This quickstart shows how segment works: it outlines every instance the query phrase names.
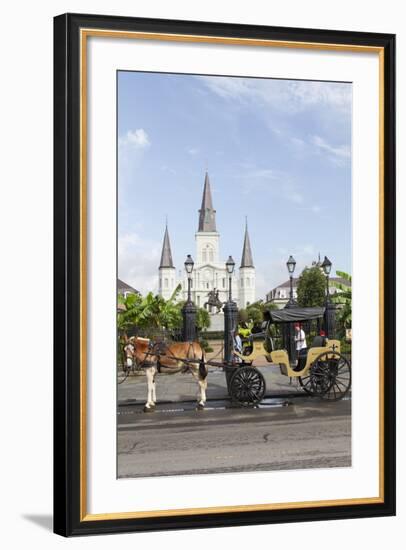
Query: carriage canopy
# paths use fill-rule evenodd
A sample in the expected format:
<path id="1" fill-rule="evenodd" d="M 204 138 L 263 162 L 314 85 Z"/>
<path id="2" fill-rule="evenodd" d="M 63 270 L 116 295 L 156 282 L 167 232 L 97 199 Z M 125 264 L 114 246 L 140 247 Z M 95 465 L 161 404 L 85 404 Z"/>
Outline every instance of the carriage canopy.
<path id="1" fill-rule="evenodd" d="M 297 307 L 278 310 L 268 310 L 266 313 L 265 318 L 271 322 L 274 323 L 300 322 L 312 320 L 322 318 L 325 311 L 325 307 L 307 307 L 303 308 Z"/>

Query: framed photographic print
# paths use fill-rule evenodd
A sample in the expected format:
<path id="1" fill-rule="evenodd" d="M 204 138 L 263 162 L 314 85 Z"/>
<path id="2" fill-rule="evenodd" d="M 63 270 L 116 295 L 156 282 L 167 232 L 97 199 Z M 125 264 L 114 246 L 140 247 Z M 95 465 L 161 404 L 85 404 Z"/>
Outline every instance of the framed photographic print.
<path id="1" fill-rule="evenodd" d="M 55 215 L 54 380 L 54 531 L 63 536 L 395 515 L 395 36 L 384 34 L 67 14 L 54 19 L 54 198 Z"/>

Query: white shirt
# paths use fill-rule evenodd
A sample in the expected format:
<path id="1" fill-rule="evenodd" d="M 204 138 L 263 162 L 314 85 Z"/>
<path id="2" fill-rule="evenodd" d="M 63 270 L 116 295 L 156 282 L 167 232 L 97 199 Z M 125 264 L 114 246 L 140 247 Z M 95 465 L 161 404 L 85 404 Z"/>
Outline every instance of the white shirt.
<path id="1" fill-rule="evenodd" d="M 240 337 L 239 334 L 236 334 L 234 337 L 234 349 L 240 353 L 242 352 L 242 342 Z"/>
<path id="2" fill-rule="evenodd" d="M 303 329 L 300 329 L 299 331 L 295 333 L 296 349 L 298 351 L 307 348 L 305 333 L 304 333 Z"/>

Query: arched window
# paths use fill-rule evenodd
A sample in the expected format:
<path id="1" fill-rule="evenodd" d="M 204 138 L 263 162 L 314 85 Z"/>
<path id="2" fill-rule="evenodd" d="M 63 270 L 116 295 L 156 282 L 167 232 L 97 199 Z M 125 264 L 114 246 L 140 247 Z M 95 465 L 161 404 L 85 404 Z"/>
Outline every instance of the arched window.
<path id="1" fill-rule="evenodd" d="M 248 277 L 246 280 L 246 285 L 249 289 L 250 285 L 250 280 Z"/>
<path id="2" fill-rule="evenodd" d="M 164 287 L 167 288 L 168 288 L 168 280 L 166 277 L 164 280 Z"/>
<path id="3" fill-rule="evenodd" d="M 204 248 L 202 252 L 202 262 L 213 262 L 214 260 L 214 250 L 212 245 L 208 243 L 207 243 Z"/>

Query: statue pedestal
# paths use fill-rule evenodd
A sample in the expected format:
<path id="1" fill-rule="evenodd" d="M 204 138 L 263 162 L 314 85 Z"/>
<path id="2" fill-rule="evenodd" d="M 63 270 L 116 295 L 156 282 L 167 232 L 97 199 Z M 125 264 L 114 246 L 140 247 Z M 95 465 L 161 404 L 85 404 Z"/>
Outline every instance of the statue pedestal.
<path id="1" fill-rule="evenodd" d="M 224 314 L 221 312 L 217 314 L 210 314 L 210 326 L 208 330 L 209 331 L 224 331 Z"/>

